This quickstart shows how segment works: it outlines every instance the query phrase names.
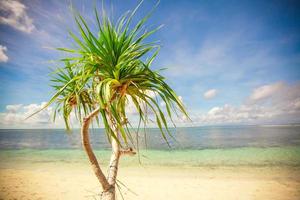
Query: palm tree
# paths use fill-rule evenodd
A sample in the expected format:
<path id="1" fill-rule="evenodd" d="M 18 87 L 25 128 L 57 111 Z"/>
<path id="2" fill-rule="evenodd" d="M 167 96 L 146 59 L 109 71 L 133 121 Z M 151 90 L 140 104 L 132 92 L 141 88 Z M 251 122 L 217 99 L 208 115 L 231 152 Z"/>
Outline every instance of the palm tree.
<path id="1" fill-rule="evenodd" d="M 84 18 L 78 13 L 74 14 L 79 34 L 69 33 L 76 45 L 76 49 L 58 48 L 58 50 L 70 53 L 70 57 L 64 58 L 65 65 L 54 72 L 52 78 L 53 86 L 56 91 L 44 108 L 53 103 L 56 104 L 54 118 L 58 112 L 62 114 L 67 129 L 70 130 L 69 119 L 72 111 L 82 125 L 81 129 L 82 143 L 93 170 L 103 189 L 102 199 L 115 200 L 115 189 L 119 160 L 120 156 L 124 154 L 136 154 L 132 147 L 131 126 L 127 109 L 129 101 L 135 106 L 139 119 L 139 125 L 148 123 L 152 116 L 162 134 L 163 139 L 167 141 L 167 137 L 171 134 L 167 126 L 172 120 L 174 113 L 178 116 L 178 111 L 188 116 L 180 99 L 164 80 L 165 78 L 158 71 L 154 71 L 150 67 L 159 50 L 159 44 L 146 42 L 145 39 L 158 30 L 160 27 L 147 31 L 144 26 L 152 11 L 136 24 L 132 26 L 132 19 L 140 4 L 131 12 L 126 13 L 114 24 L 103 10 L 100 18 L 95 8 L 95 16 L 98 30 L 96 34 L 92 32 Z M 90 143 L 89 136 L 89 126 L 94 119 L 104 125 L 107 137 L 113 147 L 107 177 L 102 171 Z M 162 110 L 158 102 L 164 102 L 165 106 Z M 148 60 L 144 57 L 152 52 Z"/>

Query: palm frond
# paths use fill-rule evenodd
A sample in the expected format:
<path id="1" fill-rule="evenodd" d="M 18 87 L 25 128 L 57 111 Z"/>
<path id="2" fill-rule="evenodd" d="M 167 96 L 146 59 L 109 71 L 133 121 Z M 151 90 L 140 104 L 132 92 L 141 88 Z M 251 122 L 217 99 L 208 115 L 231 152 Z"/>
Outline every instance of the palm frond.
<path id="1" fill-rule="evenodd" d="M 127 144 L 130 137 L 130 130 L 127 125 L 130 124 L 130 115 L 126 110 L 129 101 L 133 102 L 139 117 L 139 125 L 148 123 L 149 115 L 153 116 L 157 125 L 162 133 L 162 137 L 167 141 L 167 135 L 171 135 L 168 126 L 171 121 L 174 125 L 173 118 L 173 114 L 174 108 L 178 109 L 182 114 L 188 116 L 184 106 L 177 95 L 165 81 L 165 78 L 159 72 L 151 69 L 154 60 L 158 54 L 160 46 L 157 42 L 148 43 L 144 41 L 161 28 L 161 26 L 148 30 L 144 28 L 147 21 L 152 14 L 154 9 L 134 25 L 131 24 L 134 16 L 142 2 L 131 12 L 127 12 L 119 18 L 117 22 L 113 23 L 108 16 L 103 11 L 101 16 L 95 8 L 95 20 L 97 24 L 98 30 L 94 33 L 82 15 L 75 13 L 75 20 L 78 30 L 78 34 L 69 31 L 70 36 L 76 45 L 74 49 L 60 47 L 56 50 L 68 52 L 71 56 L 61 59 L 66 62 L 64 67 L 55 72 L 51 80 L 53 82 L 52 86 L 56 92 L 45 107 L 56 102 L 55 113 L 61 113 L 65 121 L 67 129 L 70 129 L 69 120 L 72 112 L 80 120 L 94 109 L 100 107 L 100 116 L 108 137 L 117 139 L 119 143 Z M 121 139 L 114 132 L 114 128 L 120 131 Z M 160 107 L 160 101 L 165 103 L 165 110 Z M 155 93 L 156 97 L 149 96 L 149 92 Z M 149 59 L 144 59 L 147 54 Z"/>

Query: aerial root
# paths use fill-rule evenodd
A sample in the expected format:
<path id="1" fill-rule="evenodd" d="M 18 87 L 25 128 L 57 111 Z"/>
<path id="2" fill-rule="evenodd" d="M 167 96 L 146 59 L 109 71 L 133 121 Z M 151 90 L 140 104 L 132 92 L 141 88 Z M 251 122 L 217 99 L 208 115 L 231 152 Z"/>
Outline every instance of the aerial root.
<path id="1" fill-rule="evenodd" d="M 136 152 L 130 147 L 128 148 L 120 151 L 121 156 L 122 155 L 128 155 L 132 156 L 136 154 Z"/>

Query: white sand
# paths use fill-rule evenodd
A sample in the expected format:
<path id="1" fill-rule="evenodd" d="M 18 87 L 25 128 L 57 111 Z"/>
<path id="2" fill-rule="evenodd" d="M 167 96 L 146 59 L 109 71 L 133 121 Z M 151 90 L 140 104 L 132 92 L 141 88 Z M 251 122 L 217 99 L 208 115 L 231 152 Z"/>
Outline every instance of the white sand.
<path id="1" fill-rule="evenodd" d="M 208 200 L 212 199 L 241 200 L 252 200 L 256 199 L 267 200 L 300 200 L 300 168 L 264 168 L 242 167 L 211 168 L 207 167 L 195 168 L 153 167 L 128 167 L 124 168 L 120 168 L 119 178 L 132 192 L 122 186 L 122 189 L 125 200 L 159 200 L 163 199 L 184 200 Z M 7 199 L 50 200 L 68 200 L 99 199 L 100 190 L 99 185 L 90 168 L 86 165 L 56 164 L 45 164 L 38 167 L 20 169 L 0 169 L 0 199 L 9 200 Z M 119 194 L 118 199 L 122 199 Z"/>

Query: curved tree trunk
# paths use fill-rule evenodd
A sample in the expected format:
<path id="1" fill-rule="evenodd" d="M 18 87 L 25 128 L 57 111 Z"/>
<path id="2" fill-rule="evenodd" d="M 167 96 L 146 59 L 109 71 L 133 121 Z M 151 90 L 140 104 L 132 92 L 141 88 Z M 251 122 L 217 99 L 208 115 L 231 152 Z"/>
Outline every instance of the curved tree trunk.
<path id="1" fill-rule="evenodd" d="M 103 191 L 108 191 L 112 188 L 111 187 L 101 169 L 98 162 L 96 157 L 92 149 L 89 138 L 89 126 L 91 121 L 94 116 L 98 114 L 99 110 L 99 108 L 98 108 L 95 110 L 85 118 L 83 120 L 82 129 L 81 127 L 82 144 L 87 155 L 92 166 L 92 168 L 102 187 Z"/>
<path id="2" fill-rule="evenodd" d="M 112 136 L 111 140 L 112 146 L 112 153 L 109 166 L 107 180 L 111 187 L 110 190 L 106 191 L 103 192 L 102 197 L 103 200 L 115 200 L 115 190 L 116 180 L 118 169 L 119 159 L 121 154 L 120 151 L 120 147 L 117 141 Z M 119 134 L 117 130 L 116 131 L 117 138 L 119 135 Z"/>
<path id="3" fill-rule="evenodd" d="M 120 156 L 120 147 L 117 141 L 112 137 L 111 141 L 112 143 L 112 152 L 108 173 L 108 177 L 106 178 L 101 169 L 98 162 L 96 157 L 92 149 L 89 138 L 89 126 L 91 121 L 93 117 L 97 115 L 99 111 L 99 108 L 95 110 L 85 118 L 83 120 L 82 128 L 81 130 L 82 142 L 84 149 L 86 152 L 93 169 L 93 170 L 101 185 L 103 190 L 101 197 L 102 200 L 115 200 L 115 186 L 118 167 L 119 160 Z M 119 133 L 115 128 L 117 137 L 118 137 Z"/>
<path id="4" fill-rule="evenodd" d="M 101 197 L 102 200 L 115 200 L 116 196 L 115 188 L 118 169 L 119 159 L 121 155 L 126 155 L 124 154 L 131 155 L 135 155 L 135 152 L 130 148 L 126 150 L 121 151 L 120 146 L 116 139 L 113 137 L 111 137 L 112 151 L 108 172 L 108 174 L 107 178 L 106 178 L 101 169 L 99 165 L 99 164 L 90 144 L 89 135 L 89 126 L 91 121 L 93 117 L 97 115 L 99 111 L 99 108 L 95 110 L 85 118 L 83 120 L 82 128 L 81 130 L 82 142 L 84 149 L 86 152 L 93 169 L 93 170 L 101 185 L 103 190 Z M 119 137 L 119 133 L 118 129 L 114 128 L 114 125 L 111 120 L 111 126 L 115 132 L 118 139 Z"/>
<path id="5" fill-rule="evenodd" d="M 112 152 L 111 156 L 108 171 L 107 180 L 109 184 L 112 187 L 108 190 L 103 192 L 102 195 L 102 200 L 115 200 L 116 193 L 115 192 L 116 179 L 118 170 L 119 159 L 121 154 L 120 151 L 120 146 L 116 138 L 119 139 L 119 131 L 110 113 L 108 116 L 110 120 L 109 122 L 110 126 L 115 133 L 116 137 L 117 138 L 111 137 Z"/>

